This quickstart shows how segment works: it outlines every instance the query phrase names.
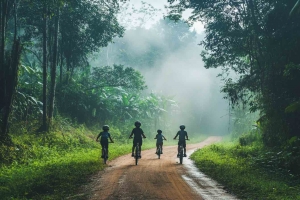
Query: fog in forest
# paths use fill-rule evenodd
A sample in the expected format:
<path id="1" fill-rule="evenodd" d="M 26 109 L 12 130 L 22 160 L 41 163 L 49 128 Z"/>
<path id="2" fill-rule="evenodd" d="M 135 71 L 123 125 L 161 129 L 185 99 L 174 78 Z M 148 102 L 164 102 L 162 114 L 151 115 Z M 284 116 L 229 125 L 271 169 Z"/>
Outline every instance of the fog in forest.
<path id="1" fill-rule="evenodd" d="M 165 22 L 161 20 L 162 15 L 157 14 L 152 20 L 152 25 L 143 24 L 144 27 L 131 27 L 126 30 L 123 38 L 115 38 L 114 42 L 93 56 L 91 63 L 92 66 L 101 66 L 117 64 L 122 64 L 127 67 L 132 67 L 140 71 L 144 77 L 148 88 L 146 94 L 151 92 L 170 97 L 176 101 L 179 107 L 177 113 L 170 116 L 172 119 L 174 131 L 178 129 L 180 124 L 185 124 L 188 132 L 195 133 L 200 133 L 216 135 L 221 135 L 229 133 L 230 129 L 228 100 L 223 99 L 224 94 L 220 93 L 222 83 L 220 79 L 217 75 L 222 71 L 219 69 L 205 69 L 204 64 L 200 55 L 202 48 L 199 44 L 204 37 L 204 32 L 197 33 L 194 29 L 181 22 L 179 26 L 173 26 L 174 22 L 172 21 Z M 173 38 L 181 37 L 177 42 Z M 124 57 L 124 50 L 126 56 Z"/>

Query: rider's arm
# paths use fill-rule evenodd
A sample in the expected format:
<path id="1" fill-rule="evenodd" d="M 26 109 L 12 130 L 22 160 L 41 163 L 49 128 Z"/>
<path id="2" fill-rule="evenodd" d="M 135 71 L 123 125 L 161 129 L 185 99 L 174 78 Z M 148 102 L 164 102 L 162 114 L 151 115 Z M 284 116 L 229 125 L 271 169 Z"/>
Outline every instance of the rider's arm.
<path id="1" fill-rule="evenodd" d="M 97 142 L 99 138 L 102 134 L 102 132 L 100 132 L 97 137 L 96 140 Z"/>
<path id="2" fill-rule="evenodd" d="M 166 140 L 167 140 L 164 136 L 162 137 Z"/>
<path id="3" fill-rule="evenodd" d="M 129 137 L 130 139 L 134 133 L 133 131 L 132 131 Z"/>
<path id="4" fill-rule="evenodd" d="M 186 131 L 186 138 L 188 141 L 188 135 Z"/>
<path id="5" fill-rule="evenodd" d="M 175 139 L 176 139 L 179 133 L 178 131 L 176 135 L 174 138 Z"/>
<path id="6" fill-rule="evenodd" d="M 141 136 L 142 134 L 143 138 L 147 138 L 146 137 L 144 134 L 143 130 L 141 128 Z"/>
<path id="7" fill-rule="evenodd" d="M 112 143 L 114 143 L 114 142 L 109 134 L 109 138 Z"/>

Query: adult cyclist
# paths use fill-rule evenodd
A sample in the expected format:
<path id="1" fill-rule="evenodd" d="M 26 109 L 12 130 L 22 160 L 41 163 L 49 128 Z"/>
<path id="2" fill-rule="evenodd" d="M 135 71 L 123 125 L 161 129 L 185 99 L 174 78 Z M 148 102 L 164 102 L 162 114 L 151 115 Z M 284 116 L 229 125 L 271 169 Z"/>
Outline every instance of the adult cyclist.
<path id="1" fill-rule="evenodd" d="M 110 133 L 108 132 L 109 130 L 109 126 L 107 125 L 105 125 L 102 127 L 103 131 L 104 132 L 100 132 L 97 137 L 96 139 L 97 143 L 99 141 L 99 137 L 101 137 L 100 142 L 102 149 L 102 154 L 101 158 L 103 158 L 104 157 L 103 152 L 103 150 L 104 146 L 107 150 L 107 157 L 108 155 L 108 137 L 110 140 L 112 144 L 114 142 L 111 137 Z"/>
<path id="2" fill-rule="evenodd" d="M 174 139 L 178 138 L 176 137 L 179 136 L 178 147 L 178 152 L 177 157 L 179 157 L 180 146 L 181 144 L 184 148 L 184 157 L 186 157 L 186 140 L 188 140 L 188 135 L 186 131 L 184 130 L 185 128 L 185 126 L 183 125 L 180 126 L 180 132 L 179 130 L 174 138 Z"/>
<path id="3" fill-rule="evenodd" d="M 142 142 L 142 138 L 146 138 L 146 136 L 144 134 L 143 130 L 140 128 L 141 124 L 139 121 L 137 121 L 134 123 L 135 127 L 132 131 L 129 137 L 130 139 L 134 135 L 132 151 L 132 157 L 134 157 L 134 153 L 135 145 L 136 147 L 137 143 L 139 143 L 139 147 L 140 153 L 139 151 L 139 156 L 141 159 L 141 150 Z"/>

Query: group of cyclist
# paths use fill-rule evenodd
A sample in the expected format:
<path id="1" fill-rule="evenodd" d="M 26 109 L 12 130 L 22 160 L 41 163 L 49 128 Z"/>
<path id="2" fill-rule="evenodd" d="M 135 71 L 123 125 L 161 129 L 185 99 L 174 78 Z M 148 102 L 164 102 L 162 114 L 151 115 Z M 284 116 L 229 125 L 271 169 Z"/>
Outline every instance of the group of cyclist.
<path id="1" fill-rule="evenodd" d="M 141 150 L 142 142 L 143 142 L 142 138 L 146 138 L 145 134 L 141 128 L 141 124 L 138 120 L 134 123 L 135 127 L 132 131 L 129 137 L 130 138 L 134 137 L 133 138 L 132 155 L 133 158 L 134 156 L 134 150 L 136 145 L 139 144 L 139 149 L 140 151 L 139 156 L 141 159 Z M 103 131 L 99 133 L 96 139 L 97 143 L 101 137 L 100 142 L 101 146 L 103 151 L 104 148 L 107 149 L 107 156 L 108 154 L 108 146 L 109 142 L 108 140 L 109 138 L 111 143 L 114 143 L 109 132 L 109 125 L 105 125 L 102 127 Z M 177 158 L 179 155 L 179 147 L 181 144 L 184 148 L 184 157 L 186 157 L 186 140 L 188 140 L 188 135 L 186 131 L 185 132 L 185 127 L 186 126 L 182 125 L 179 127 L 180 129 L 177 133 L 174 138 L 175 140 L 178 136 L 179 137 L 178 146 L 178 151 Z M 160 145 L 162 151 L 163 144 L 163 140 L 167 140 L 162 133 L 162 130 L 159 129 L 155 138 L 153 139 L 156 139 L 156 146 L 158 151 L 159 145 Z M 102 159 L 105 156 L 102 151 Z"/>

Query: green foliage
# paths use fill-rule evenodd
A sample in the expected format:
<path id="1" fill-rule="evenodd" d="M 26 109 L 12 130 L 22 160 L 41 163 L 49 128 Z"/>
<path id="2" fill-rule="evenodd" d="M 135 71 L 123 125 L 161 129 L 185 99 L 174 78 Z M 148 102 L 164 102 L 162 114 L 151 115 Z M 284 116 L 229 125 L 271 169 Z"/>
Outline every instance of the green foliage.
<path id="1" fill-rule="evenodd" d="M 184 10 L 189 8 L 193 10 L 190 19 L 193 22 L 200 20 L 206 24 L 206 37 L 201 43 L 206 50 L 201 53 L 206 68 L 215 68 L 220 67 L 223 71 L 222 75 L 225 82 L 222 91 L 226 93 L 234 106 L 242 102 L 243 104 L 248 105 L 251 112 L 260 111 L 264 117 L 260 122 L 263 132 L 263 140 L 266 145 L 271 146 L 279 146 L 293 136 L 299 136 L 300 130 L 299 120 L 300 118 L 300 112 L 292 112 L 298 110 L 298 103 L 300 96 L 299 89 L 299 66 L 300 62 L 298 53 L 300 50 L 298 45 L 300 29 L 299 23 L 300 15 L 295 15 L 289 16 L 290 11 L 298 9 L 298 1 L 295 6 L 295 0 L 281 1 L 274 0 L 266 1 L 268 0 L 249 1 L 243 0 L 239 2 L 233 1 L 203 0 L 205 1 L 191 0 L 185 0 L 178 2 L 171 0 L 171 13 L 176 16 Z M 228 76 L 231 71 L 236 73 L 240 76 L 235 80 Z"/>
<path id="2" fill-rule="evenodd" d="M 265 149 L 260 144 L 242 146 L 231 143 L 221 144 L 213 145 L 197 151 L 192 156 L 192 158 L 195 162 L 198 168 L 206 174 L 220 183 L 230 192 L 242 199 L 300 199 L 299 193 L 300 191 L 300 184 L 299 180 L 295 175 L 291 176 L 289 170 L 283 170 L 274 164 L 284 156 L 278 158 L 279 153 Z"/>
<path id="3" fill-rule="evenodd" d="M 243 146 L 251 145 L 252 143 L 261 141 L 261 134 L 257 133 L 259 132 L 254 131 L 246 134 L 243 134 L 243 135 L 239 137 L 239 143 L 242 147 Z"/>
<path id="4" fill-rule="evenodd" d="M 91 76 L 91 85 L 93 85 L 93 89 L 98 89 L 102 87 L 121 87 L 125 89 L 130 89 L 134 92 L 138 92 L 143 90 L 146 89 L 145 83 L 143 79 L 144 79 L 140 72 L 130 67 L 124 68 L 124 66 L 122 65 L 114 65 L 113 67 L 107 66 L 101 67 L 97 67 L 93 68 Z"/>

